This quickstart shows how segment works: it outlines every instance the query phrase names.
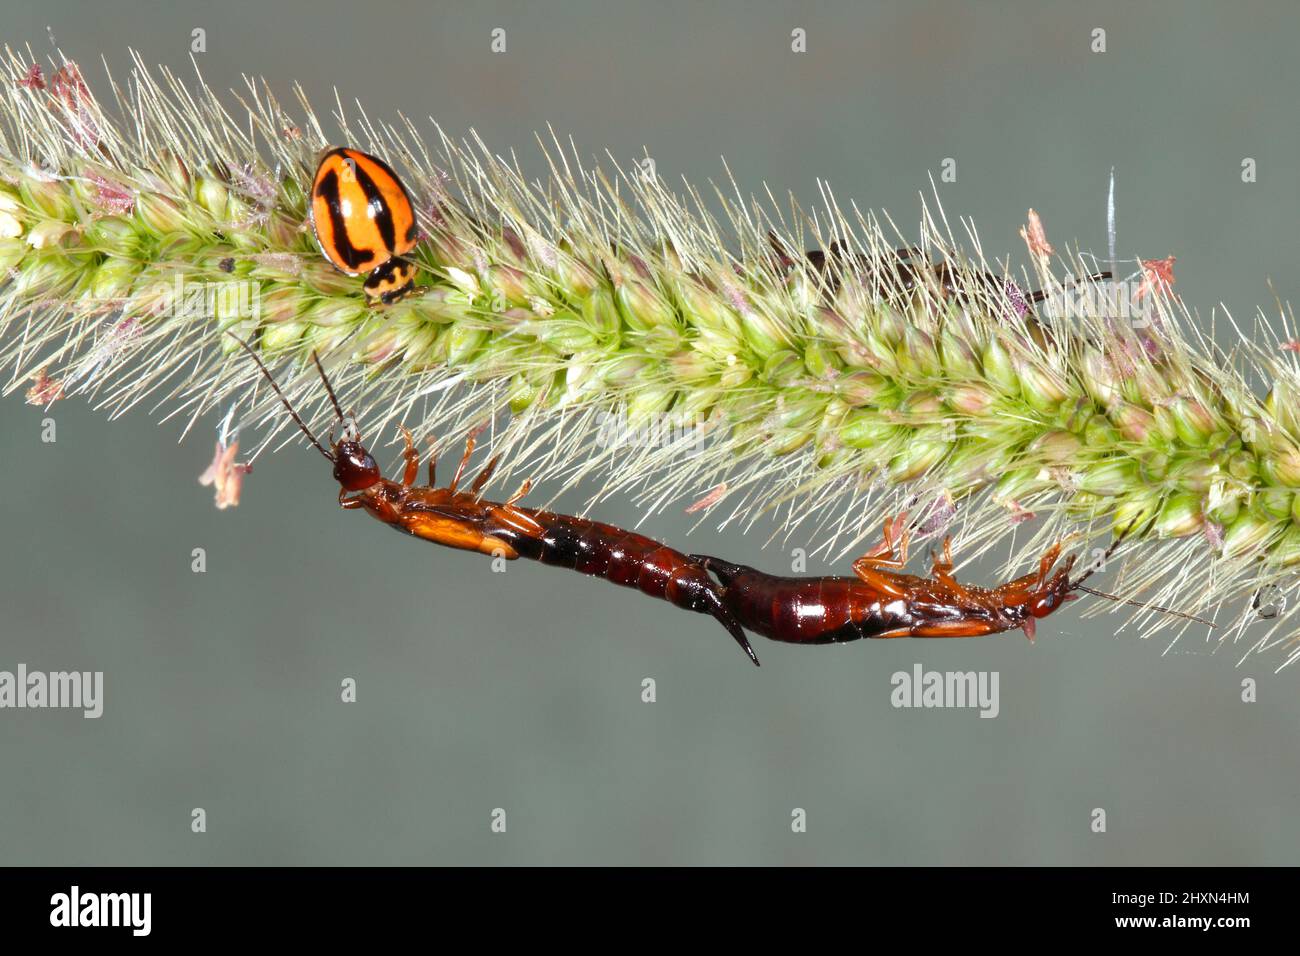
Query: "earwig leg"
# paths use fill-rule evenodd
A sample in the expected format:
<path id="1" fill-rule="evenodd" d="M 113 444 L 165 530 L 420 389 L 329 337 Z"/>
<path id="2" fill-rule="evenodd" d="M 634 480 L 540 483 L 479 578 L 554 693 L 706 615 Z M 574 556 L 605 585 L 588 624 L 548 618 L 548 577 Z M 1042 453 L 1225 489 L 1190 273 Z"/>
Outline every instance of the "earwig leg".
<path id="1" fill-rule="evenodd" d="M 402 453 L 405 461 L 405 466 L 401 484 L 403 488 L 410 488 L 414 483 L 418 474 L 419 456 L 410 430 L 405 425 L 398 425 L 404 440 L 404 448 Z"/>
<path id="2" fill-rule="evenodd" d="M 883 543 L 874 547 L 855 562 L 855 569 L 859 562 L 868 567 L 899 569 L 905 567 L 908 560 L 910 532 L 903 530 L 899 544 L 897 557 L 893 556 L 895 539 L 907 515 L 902 513 L 885 521 L 883 532 Z"/>
<path id="3" fill-rule="evenodd" d="M 1043 587 L 1053 566 L 1059 557 L 1061 545 L 1058 541 L 1041 557 L 1038 571 L 1028 574 L 999 586 L 996 591 L 1001 594 L 1036 591 Z"/>
<path id="4" fill-rule="evenodd" d="M 499 455 L 492 458 L 484 469 L 477 476 L 471 486 L 470 491 L 472 495 L 478 496 L 489 480 L 496 468 L 500 458 Z"/>
<path id="5" fill-rule="evenodd" d="M 976 621 L 945 621 L 917 626 L 911 632 L 911 636 L 921 638 L 954 638 L 984 636 L 990 634 L 999 632 L 1000 628 L 990 622 Z"/>
<path id="6" fill-rule="evenodd" d="M 431 447 L 427 473 L 428 475 L 428 487 L 432 488 L 436 488 L 437 483 L 436 476 L 436 470 L 437 454 L 432 437 L 430 440 Z"/>
<path id="7" fill-rule="evenodd" d="M 853 563 L 852 568 L 855 574 L 863 583 L 889 597 L 894 598 L 906 598 L 909 592 L 909 588 L 888 572 L 879 570 L 875 566 L 879 559 L 863 557 L 858 559 Z"/>
<path id="8" fill-rule="evenodd" d="M 459 463 L 452 479 L 448 487 L 449 493 L 455 493 L 460 480 L 465 471 L 476 444 L 476 433 L 471 433 L 467 439 L 464 453 Z"/>
<path id="9" fill-rule="evenodd" d="M 1045 552 L 1040 561 L 1039 571 L 1036 580 L 1036 587 L 1041 587 L 1046 580 L 1053 566 L 1059 557 L 1061 550 L 1061 543 L 1057 542 Z"/>
<path id="10" fill-rule="evenodd" d="M 527 495 L 531 489 L 531 479 L 526 479 L 517 491 L 506 500 L 504 507 L 510 507 Z"/>
<path id="11" fill-rule="evenodd" d="M 545 529 L 539 521 L 527 513 L 509 504 L 505 504 L 488 509 L 492 518 L 506 528 L 531 537 L 540 537 L 545 533 Z"/>
<path id="12" fill-rule="evenodd" d="M 346 497 L 346 489 L 340 488 L 338 496 L 338 502 L 341 507 L 346 510 L 355 510 L 364 507 L 364 502 L 360 496 L 353 498 Z"/>
<path id="13" fill-rule="evenodd" d="M 964 597 L 969 596 L 966 588 L 957 581 L 952 575 L 954 564 L 951 553 L 951 538 L 946 536 L 943 545 L 943 558 L 941 559 L 937 554 L 933 555 L 932 566 L 932 575 L 933 579 L 959 596 Z"/>

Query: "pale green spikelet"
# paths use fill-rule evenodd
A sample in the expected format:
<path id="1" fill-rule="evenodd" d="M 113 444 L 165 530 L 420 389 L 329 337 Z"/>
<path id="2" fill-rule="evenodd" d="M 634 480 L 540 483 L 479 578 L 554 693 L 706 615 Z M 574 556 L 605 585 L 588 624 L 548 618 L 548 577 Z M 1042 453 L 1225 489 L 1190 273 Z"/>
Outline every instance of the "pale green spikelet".
<path id="1" fill-rule="evenodd" d="M 893 249 L 914 242 L 825 194 L 816 214 L 728 195 L 676 194 L 640 166 L 593 168 L 555 141 L 543 149 L 551 177 L 536 184 L 477 140 L 425 143 L 414 123 L 387 126 L 336 116 L 344 135 L 331 140 L 300 95 L 298 118 L 252 82 L 234 109 L 164 73 L 158 81 L 138 62 L 109 117 L 69 64 L 46 79 L 9 53 L 0 125 L 0 360 L 10 371 L 7 390 L 24 389 L 37 404 L 84 393 L 115 415 L 141 402 L 190 419 L 242 405 L 270 440 L 287 421 L 229 331 L 250 342 L 274 368 L 312 426 L 327 429 L 332 417 L 307 356 L 320 352 L 342 399 L 374 441 L 400 421 L 448 446 L 489 420 L 488 452 L 503 454 L 498 485 L 526 474 L 546 488 L 597 475 L 602 495 L 629 494 L 649 510 L 696 501 L 703 520 L 763 522 L 841 555 L 876 535 L 883 516 L 908 508 L 931 537 L 952 531 L 957 555 L 968 559 L 1013 536 L 1015 565 L 1024 566 L 1070 531 L 1072 548 L 1129 533 L 1107 588 L 1198 614 L 1234 604 L 1216 638 L 1256 652 L 1289 640 L 1296 627 L 1296 566 L 1300 565 L 1300 372 L 1284 313 L 1279 333 L 1262 320 L 1228 353 L 1165 287 L 1148 292 L 1149 326 L 1118 318 L 1106 301 L 1024 315 L 1017 287 L 990 285 L 981 274 L 1005 270 L 963 250 L 943 218 L 924 217 L 917 256 L 950 263 L 956 289 L 902 282 Z M 417 198 L 423 238 L 413 255 L 423 293 L 384 309 L 367 307 L 359 281 L 336 273 L 317 250 L 308 225 L 305 192 L 320 148 L 343 141 L 388 159 Z M 1040 245 L 1030 281 L 1064 298 L 1068 279 L 1090 271 L 1078 255 L 1051 260 Z M 860 268 L 822 273 L 802 253 L 836 243 Z M 1251 601 L 1268 584 L 1289 594 L 1287 608 L 1263 625 Z M 665 415 L 691 439 L 630 442 L 609 437 L 662 426 Z M 1188 622 L 1146 611 L 1144 625 L 1184 632 Z"/>

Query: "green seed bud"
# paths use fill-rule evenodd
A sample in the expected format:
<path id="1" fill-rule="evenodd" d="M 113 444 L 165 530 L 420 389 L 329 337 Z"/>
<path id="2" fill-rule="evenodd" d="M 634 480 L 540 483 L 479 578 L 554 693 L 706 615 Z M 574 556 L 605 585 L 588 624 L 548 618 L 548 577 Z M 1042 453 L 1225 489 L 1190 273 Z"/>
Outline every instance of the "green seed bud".
<path id="1" fill-rule="evenodd" d="M 177 202 L 170 198 L 157 193 L 144 192 L 137 197 L 135 208 L 136 214 L 147 229 L 157 233 L 183 232 L 188 226 L 188 222 L 183 211 Z"/>
<path id="2" fill-rule="evenodd" d="M 666 325 L 650 329 L 637 335 L 634 340 L 639 347 L 649 355 L 664 357 L 671 355 L 682 349 L 683 345 L 683 339 L 681 334 L 674 326 Z"/>
<path id="3" fill-rule="evenodd" d="M 684 349 L 669 357 L 667 366 L 675 381 L 684 384 L 689 384 L 706 380 L 711 377 L 715 369 L 715 365 L 704 356 L 692 350 Z"/>
<path id="4" fill-rule="evenodd" d="M 1111 525 L 1113 535 L 1134 535 L 1143 534 L 1152 520 L 1156 518 L 1160 511 L 1160 498 L 1154 494 L 1143 494 L 1127 498 L 1117 503 L 1113 515 Z"/>
<path id="5" fill-rule="evenodd" d="M 1118 497 L 1141 487 L 1137 463 L 1131 459 L 1109 459 L 1084 466 L 1079 472 L 1078 485 L 1082 490 L 1104 497 Z"/>
<path id="6" fill-rule="evenodd" d="M 772 316 L 762 311 L 751 311 L 744 314 L 742 328 L 744 340 L 759 357 L 763 358 L 784 347 L 788 347 L 789 337 L 783 330 L 779 321 Z"/>
<path id="7" fill-rule="evenodd" d="M 261 333 L 260 340 L 263 351 L 271 355 L 280 354 L 284 352 L 296 349 L 299 345 L 308 327 L 305 323 L 297 321 L 285 321 L 274 325 L 263 327 Z"/>
<path id="8" fill-rule="evenodd" d="M 1274 441 L 1274 447 L 1261 462 L 1261 470 L 1268 481 L 1272 484 L 1290 488 L 1300 488 L 1300 451 L 1286 439 L 1279 438 Z"/>
<path id="9" fill-rule="evenodd" d="M 897 362 L 898 368 L 910 374 L 925 377 L 938 377 L 942 372 L 942 362 L 933 338 L 921 329 L 907 328 L 897 350 Z"/>
<path id="10" fill-rule="evenodd" d="M 672 389 L 656 385 L 653 385 L 635 392 L 628 403 L 628 422 L 630 428 L 639 428 L 647 424 L 653 417 L 666 411 L 672 404 L 675 393 Z"/>
<path id="11" fill-rule="evenodd" d="M 488 338 L 488 330 L 472 328 L 462 324 L 452 326 L 448 334 L 448 344 L 447 361 L 450 366 L 457 367 L 465 364 Z"/>
<path id="12" fill-rule="evenodd" d="M 89 246 L 108 255 L 128 257 L 135 255 L 139 248 L 140 237 L 134 223 L 127 219 L 115 216 L 105 216 L 91 221 L 85 228 L 84 239 Z"/>
<path id="13" fill-rule="evenodd" d="M 225 219 L 229 197 L 228 191 L 224 183 L 209 175 L 202 175 L 196 179 L 193 195 L 199 206 L 216 219 Z"/>
<path id="14" fill-rule="evenodd" d="M 816 343 L 812 343 L 804 350 L 804 365 L 810 375 L 817 379 L 823 379 L 833 376 L 837 370 L 837 365 L 832 351 Z"/>
<path id="15" fill-rule="evenodd" d="M 1083 438 L 1086 445 L 1103 451 L 1113 449 L 1120 439 L 1120 431 L 1103 416 L 1094 416 L 1088 422 L 1084 429 Z"/>
<path id="16" fill-rule="evenodd" d="M 1294 493 L 1286 489 L 1266 488 L 1258 496 L 1258 505 L 1262 513 L 1270 517 L 1280 519 L 1290 519 L 1292 504 L 1295 497 Z"/>
<path id="17" fill-rule="evenodd" d="M 19 264 L 28 255 L 29 247 L 24 239 L 0 239 L 0 272 L 7 272 Z"/>
<path id="18" fill-rule="evenodd" d="M 496 265 L 489 268 L 485 280 L 485 285 L 489 292 L 489 299 L 499 299 L 499 303 L 492 305 L 493 311 L 503 311 L 506 306 L 527 306 L 531 295 L 527 273 L 508 265 Z"/>
<path id="19" fill-rule="evenodd" d="M 92 275 L 90 286 L 91 295 L 96 299 L 102 301 L 114 300 L 127 295 L 140 271 L 140 267 L 134 262 L 128 259 L 107 259 L 98 266 Z"/>
<path id="20" fill-rule="evenodd" d="M 1004 394 L 1017 396 L 1021 394 L 1020 382 L 1008 352 L 997 339 L 992 339 L 984 348 L 982 362 L 987 380 Z"/>
<path id="21" fill-rule="evenodd" d="M 582 315 L 586 325 L 594 338 L 613 341 L 617 336 L 621 322 L 620 315 L 609 291 L 605 289 L 599 289 L 590 294 L 584 302 Z"/>
<path id="22" fill-rule="evenodd" d="M 614 355 L 602 365 L 601 376 L 603 381 L 615 387 L 629 385 L 645 375 L 652 366 L 645 358 L 630 354 Z"/>
<path id="23" fill-rule="evenodd" d="M 839 430 L 840 441 L 847 446 L 860 449 L 878 449 L 888 447 L 897 438 L 901 438 L 904 433 L 899 427 L 883 421 L 876 410 L 851 412 Z"/>
<path id="24" fill-rule="evenodd" d="M 988 413 L 995 403 L 996 397 L 994 393 L 979 385 L 965 385 L 950 389 L 946 392 L 946 402 L 953 410 L 969 416 L 978 418 Z"/>
<path id="25" fill-rule="evenodd" d="M 1229 524 L 1238 518 L 1243 511 L 1241 498 L 1239 492 L 1234 489 L 1228 489 L 1220 483 L 1211 486 L 1211 490 L 1207 498 L 1207 504 L 1205 508 L 1206 516 L 1214 522 L 1225 525 Z"/>
<path id="26" fill-rule="evenodd" d="M 1220 425 L 1215 416 L 1198 401 L 1180 396 L 1175 396 L 1164 404 L 1161 409 L 1171 417 L 1174 430 L 1178 438 L 1191 447 L 1204 447 L 1210 437 Z"/>
<path id="27" fill-rule="evenodd" d="M 1122 400 L 1116 400 L 1109 408 L 1108 413 L 1111 420 L 1126 440 L 1139 444 L 1144 444 L 1152 439 L 1157 433 L 1157 424 L 1155 415 L 1137 406 Z"/>
<path id="28" fill-rule="evenodd" d="M 1286 567 L 1293 567 L 1300 563 L 1300 526 L 1292 524 L 1270 545 L 1267 555 L 1267 559 L 1270 564 Z"/>
<path id="29" fill-rule="evenodd" d="M 1015 363 L 1021 386 L 1021 395 L 1029 406 L 1038 411 L 1048 413 L 1056 411 L 1068 396 L 1065 385 L 1056 373 L 1039 362 L 1027 358 L 1023 358 Z"/>
<path id="30" fill-rule="evenodd" d="M 907 396 L 900 405 L 898 410 L 910 421 L 925 423 L 934 419 L 946 417 L 944 402 L 937 393 L 928 390 L 913 393 Z"/>
<path id="31" fill-rule="evenodd" d="M 59 180 L 47 180 L 30 176 L 24 176 L 19 185 L 19 193 L 27 207 L 45 218 L 71 221 L 77 217 L 69 192 Z"/>
<path id="32" fill-rule="evenodd" d="M 1038 457 L 1047 466 L 1074 465 L 1078 462 L 1084 444 L 1078 437 L 1068 431 L 1052 431 L 1043 434 L 1029 446 L 1030 452 Z"/>
<path id="33" fill-rule="evenodd" d="M 967 340 L 945 330 L 940 337 L 940 350 L 943 366 L 950 378 L 957 380 L 975 378 L 979 376 L 981 371 L 979 360 Z"/>
<path id="34" fill-rule="evenodd" d="M 260 320 L 266 324 L 274 324 L 298 319 L 304 311 L 305 299 L 298 286 L 278 286 L 272 285 L 261 290 L 257 302 Z M 217 295 L 217 318 L 223 322 L 241 316 L 234 309 L 243 307 L 237 295 Z"/>
<path id="35" fill-rule="evenodd" d="M 890 481 L 897 483 L 909 481 L 919 477 L 938 465 L 952 449 L 952 443 L 942 426 L 928 426 L 913 430 L 913 437 L 904 449 L 892 458 L 888 467 L 888 476 Z"/>
<path id="36" fill-rule="evenodd" d="M 891 404 L 895 403 L 893 384 L 875 372 L 859 371 L 840 376 L 835 382 L 836 393 L 847 403 L 855 407 L 884 404 L 887 395 Z"/>
<path id="37" fill-rule="evenodd" d="M 76 265 L 65 256 L 57 255 L 39 256 L 22 268 L 11 286 L 19 298 L 57 297 L 64 294 L 72 288 L 80 277 Z"/>
<path id="38" fill-rule="evenodd" d="M 1087 348 L 1081 357 L 1080 365 L 1081 373 L 1080 378 L 1088 394 L 1101 406 L 1108 407 L 1122 398 L 1123 378 L 1117 373 L 1104 353 L 1094 348 Z"/>
<path id="39" fill-rule="evenodd" d="M 1278 525 L 1249 513 L 1245 512 L 1228 526 L 1225 532 L 1222 553 L 1224 558 L 1238 558 L 1254 554 L 1262 548 L 1265 544 L 1277 531 Z"/>
<path id="40" fill-rule="evenodd" d="M 302 320 L 310 325 L 325 327 L 351 326 L 360 321 L 366 314 L 367 310 L 359 301 L 348 299 L 340 299 L 326 298 L 313 303 L 302 313 Z"/>
<path id="41" fill-rule="evenodd" d="M 630 280 L 618 285 L 615 294 L 615 300 L 618 304 L 627 323 L 632 329 L 643 330 L 675 324 L 675 314 L 669 302 L 654 289 L 648 285 L 638 280 Z"/>
<path id="42" fill-rule="evenodd" d="M 1155 528 L 1158 536 L 1166 538 L 1186 536 L 1201 531 L 1205 522 L 1205 517 L 1202 511 L 1202 500 L 1200 495 L 1184 492 L 1171 495 L 1160 509 Z"/>

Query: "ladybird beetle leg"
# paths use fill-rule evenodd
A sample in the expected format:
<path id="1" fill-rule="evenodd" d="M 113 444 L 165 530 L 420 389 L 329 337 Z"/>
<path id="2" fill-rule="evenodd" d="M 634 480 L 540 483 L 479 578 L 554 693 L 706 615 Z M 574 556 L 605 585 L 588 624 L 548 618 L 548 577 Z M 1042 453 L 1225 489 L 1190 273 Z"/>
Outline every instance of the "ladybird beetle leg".
<path id="1" fill-rule="evenodd" d="M 419 458 L 411 432 L 405 425 L 398 425 L 404 440 L 403 458 L 405 462 L 405 466 L 401 484 L 403 488 L 410 488 L 414 483 L 418 474 Z"/>
<path id="2" fill-rule="evenodd" d="M 448 491 L 454 494 L 467 467 L 469 460 L 473 453 L 476 443 L 476 433 L 472 432 L 467 438 L 464 452 L 451 481 L 448 487 Z"/>
<path id="3" fill-rule="evenodd" d="M 470 493 L 476 496 L 480 495 L 482 490 L 490 479 L 498 464 L 501 455 L 498 455 L 493 457 L 481 472 L 477 475 L 470 488 Z"/>

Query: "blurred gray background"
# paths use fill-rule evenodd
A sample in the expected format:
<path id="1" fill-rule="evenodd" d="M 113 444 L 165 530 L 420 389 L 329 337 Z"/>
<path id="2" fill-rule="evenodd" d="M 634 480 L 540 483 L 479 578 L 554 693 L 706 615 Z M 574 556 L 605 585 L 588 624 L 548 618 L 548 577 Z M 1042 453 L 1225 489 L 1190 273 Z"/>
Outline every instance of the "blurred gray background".
<path id="1" fill-rule="evenodd" d="M 339 512 L 323 463 L 307 450 L 260 458 L 240 509 L 218 513 L 195 479 L 212 454 L 208 429 L 177 446 L 179 427 L 138 411 L 112 424 L 78 400 L 57 404 L 58 443 L 39 442 L 41 412 L 14 394 L 0 403 L 4 546 L 0 550 L 0 668 L 105 670 L 105 716 L 53 711 L 0 711 L 0 861 L 11 864 L 1295 864 L 1300 669 L 1271 675 L 1280 655 L 1237 669 L 1235 648 L 1214 655 L 1190 634 L 1173 652 L 1071 608 L 1043 623 L 1036 647 L 1016 635 L 969 642 L 884 642 L 802 649 L 758 641 L 763 669 L 752 669 L 714 622 L 577 575 L 518 562 L 501 581 L 483 560 L 401 538 L 360 515 Z M 1117 167 L 1120 251 L 1133 257 L 1177 256 L 1177 292 L 1205 313 L 1222 300 L 1241 318 L 1280 297 L 1300 301 L 1295 265 L 1300 13 L 1292 3 L 653 3 L 168 3 L 45 3 L 0 10 L 0 40 L 49 53 L 48 29 L 103 96 L 102 55 L 120 79 L 132 48 L 185 74 L 192 28 L 206 29 L 205 79 L 227 89 L 244 73 L 265 75 L 286 102 L 296 80 L 325 111 L 335 86 L 382 118 L 434 116 L 453 134 L 475 127 L 495 150 L 517 149 L 528 170 L 539 173 L 532 133 L 549 123 L 588 152 L 632 160 L 648 147 L 665 179 L 721 177 L 723 154 L 744 191 L 790 189 L 811 205 L 821 176 L 843 201 L 888 210 L 907 228 L 944 156 L 958 158 L 958 181 L 941 189 L 948 215 L 974 217 L 989 254 L 1025 259 L 1016 231 L 1030 205 L 1042 213 L 1052 240 L 1104 252 L 1107 171 Z M 892 709 L 889 676 L 918 662 L 927 668 L 999 670 L 1002 714 Z M 718 535 L 677 514 L 654 517 L 642 530 L 680 546 L 783 569 L 788 556 L 736 531 Z M 607 502 L 595 516 L 628 525 L 639 515 L 628 503 Z M 507 29 L 508 53 L 489 54 L 491 28 Z M 1258 704 L 1239 701 L 1245 676 L 1260 680 Z M 1093 27 L 1108 30 L 1108 53 L 1088 51 Z M 1091 808 L 1107 809 L 1108 833 L 1090 833 Z M 1242 157 L 1258 160 L 1259 182 L 1240 182 Z M 190 833 L 191 808 L 207 810 L 208 833 Z M 191 574 L 190 551 L 207 549 L 208 573 Z M 358 681 L 358 703 L 338 701 L 343 678 Z M 808 53 L 789 52 L 793 28 L 807 30 Z M 656 679 L 658 703 L 641 703 L 641 680 Z M 794 807 L 807 810 L 807 833 L 790 832 Z M 496 807 L 508 811 L 507 833 L 489 831 Z"/>

